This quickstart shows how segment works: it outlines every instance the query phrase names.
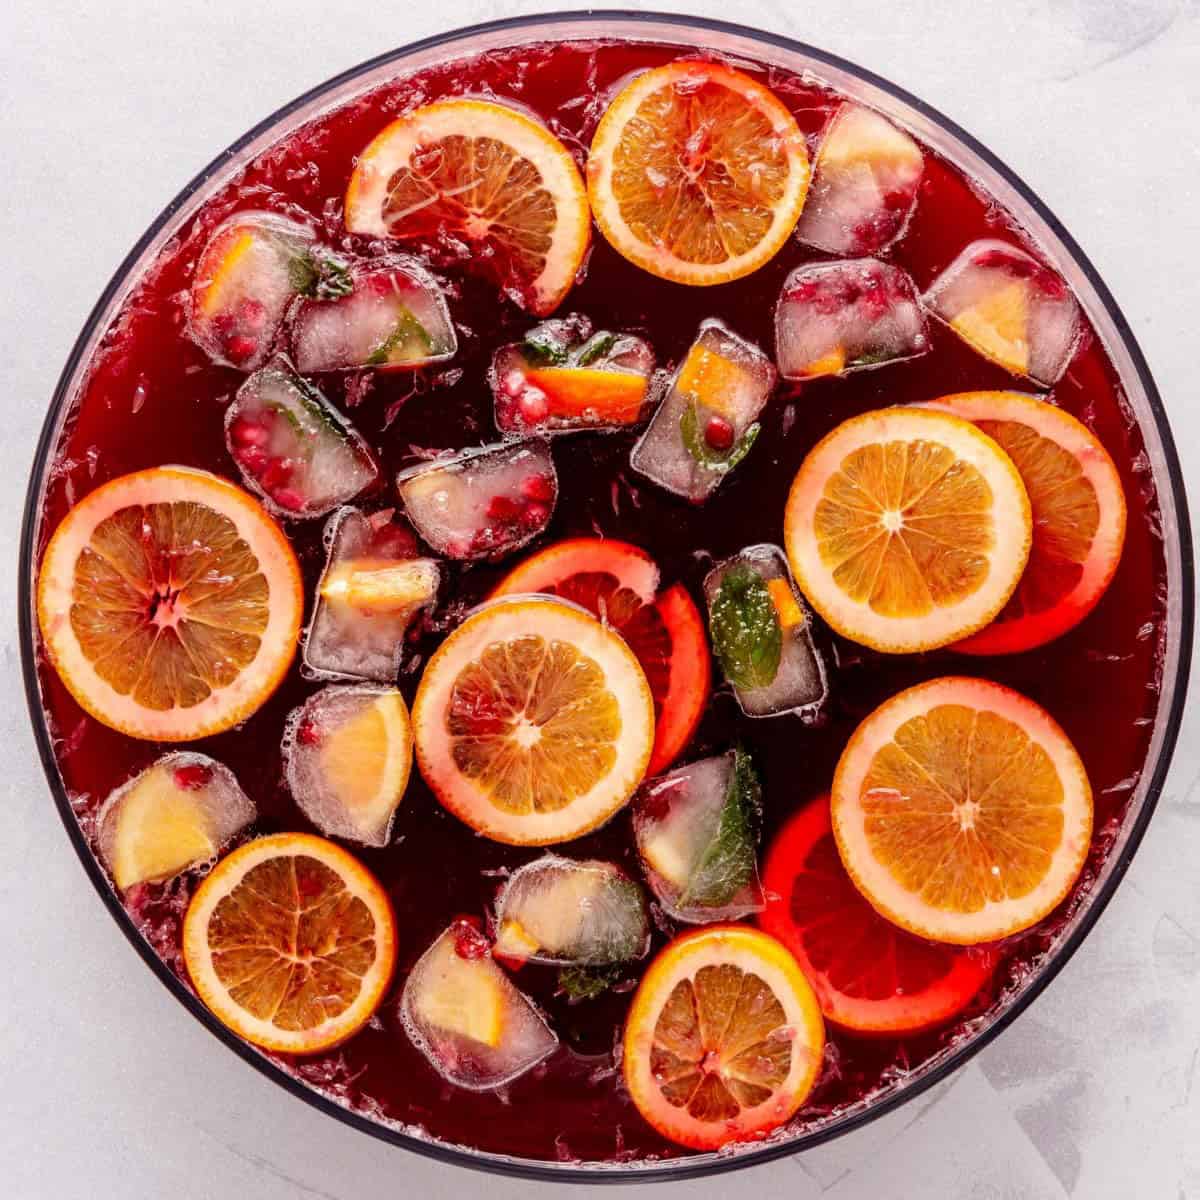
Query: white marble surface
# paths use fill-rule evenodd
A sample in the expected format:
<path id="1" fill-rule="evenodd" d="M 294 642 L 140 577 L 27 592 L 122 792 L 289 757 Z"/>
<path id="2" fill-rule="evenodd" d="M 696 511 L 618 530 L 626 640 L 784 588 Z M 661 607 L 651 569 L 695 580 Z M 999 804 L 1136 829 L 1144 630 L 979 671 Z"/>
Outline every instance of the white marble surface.
<path id="1" fill-rule="evenodd" d="M 146 1197 L 362 1200 L 379 1195 L 527 1197 L 535 1185 L 471 1175 L 400 1152 L 327 1120 L 270 1084 L 210 1039 L 141 965 L 97 900 L 66 841 L 37 764 L 22 701 L 12 588 L 1 589 L 3 664 L 0 740 L 6 748 L 0 807 L 8 816 L 0 841 L 0 1195 L 16 1200 Z M 516 0 L 463 0 L 444 6 L 359 0 L 169 0 L 10 0 L 0 8 L 3 287 L 0 291 L 4 431 L 0 444 L 3 561 L 15 564 L 20 501 L 36 435 L 60 365 L 93 300 L 127 249 L 174 191 L 220 148 L 292 95 L 372 54 L 449 26 L 553 6 Z M 657 1194 L 844 1200 L 1200 1199 L 1200 780 L 1200 706 L 1193 706 L 1161 806 L 1125 884 L 1087 944 L 1032 1010 L 958 1076 L 904 1111 L 817 1151 L 731 1177 L 670 1187 Z M 1194 0 L 1007 0 L 1002 4 L 899 0 L 660 0 L 656 7 L 709 13 L 801 37 L 889 76 L 956 118 L 1024 176 L 1074 232 L 1121 302 L 1159 380 L 1196 496 L 1200 494 L 1200 420 L 1194 368 L 1200 275 L 1188 255 L 1200 239 L 1200 5 Z"/>

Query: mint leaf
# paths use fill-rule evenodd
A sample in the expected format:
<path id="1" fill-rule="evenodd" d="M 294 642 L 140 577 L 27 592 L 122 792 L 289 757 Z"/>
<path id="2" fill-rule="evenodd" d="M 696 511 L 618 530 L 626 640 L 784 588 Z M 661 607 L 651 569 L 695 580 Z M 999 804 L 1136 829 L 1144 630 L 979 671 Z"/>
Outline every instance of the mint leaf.
<path id="1" fill-rule="evenodd" d="M 568 352 L 561 342 L 543 329 L 537 327 L 527 333 L 522 344 L 522 352 L 528 364 L 533 367 L 560 366 L 568 361 Z"/>
<path id="2" fill-rule="evenodd" d="M 711 604 L 710 623 L 714 652 L 727 679 L 737 687 L 747 690 L 767 686 L 773 682 L 778 671 L 782 652 L 782 627 L 766 582 L 760 574 L 748 565 L 739 562 L 725 573 Z"/>
<path id="3" fill-rule="evenodd" d="M 723 452 L 715 450 L 707 444 L 701 429 L 698 405 L 693 402 L 685 407 L 680 417 L 679 427 L 684 446 L 693 459 L 712 470 L 724 474 L 736 467 L 745 457 L 754 443 L 760 430 L 759 423 L 752 424 L 729 450 Z"/>
<path id="4" fill-rule="evenodd" d="M 739 747 L 734 752 L 734 767 L 715 836 L 704 852 L 678 903 L 680 907 L 719 908 L 731 902 L 753 879 L 756 869 L 755 846 L 761 809 L 761 788 L 749 755 Z"/>
<path id="5" fill-rule="evenodd" d="M 415 340 L 427 355 L 432 351 L 432 341 L 428 333 L 408 308 L 403 308 L 393 331 L 371 354 L 366 360 L 366 366 L 379 366 L 388 363 L 393 352 L 410 340 Z"/>
<path id="6" fill-rule="evenodd" d="M 621 968 L 617 964 L 599 967 L 583 966 L 570 966 L 560 968 L 558 975 L 558 984 L 561 991 L 565 993 L 570 1000 L 577 1001 L 595 998 L 610 988 L 620 978 Z"/>
<path id="7" fill-rule="evenodd" d="M 576 366 L 585 367 L 609 354 L 618 339 L 616 334 L 609 332 L 600 332 L 593 336 L 577 353 Z"/>
<path id="8" fill-rule="evenodd" d="M 350 294 L 353 289 L 353 281 L 349 266 L 342 260 L 323 248 L 306 249 L 289 256 L 287 267 L 290 285 L 294 291 L 312 299 L 325 300 L 339 299 Z"/>
<path id="9" fill-rule="evenodd" d="M 897 356 L 891 351 L 886 350 L 870 353 L 864 353 L 850 360 L 845 366 L 849 367 L 858 367 L 876 365 L 889 361 Z"/>

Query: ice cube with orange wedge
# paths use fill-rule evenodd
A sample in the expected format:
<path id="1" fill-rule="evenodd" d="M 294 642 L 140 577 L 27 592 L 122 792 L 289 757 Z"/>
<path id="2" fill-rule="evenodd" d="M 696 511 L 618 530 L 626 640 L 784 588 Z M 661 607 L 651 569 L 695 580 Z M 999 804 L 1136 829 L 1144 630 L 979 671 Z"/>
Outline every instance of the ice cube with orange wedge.
<path id="1" fill-rule="evenodd" d="M 495 899 L 496 934 L 492 952 L 513 964 L 528 961 L 540 964 L 598 966 L 630 962 L 645 955 L 650 943 L 649 917 L 642 887 L 613 863 L 596 860 L 573 860 L 557 854 L 548 854 L 522 866 L 508 878 Z"/>
<path id="2" fill-rule="evenodd" d="M 1061 277 L 1017 244 L 996 239 L 984 239 L 969 244 L 933 282 L 922 299 L 926 308 L 976 351 L 999 366 L 1046 388 L 1059 381 L 1078 348 L 1080 333 L 1079 304 Z"/>
<path id="3" fill-rule="evenodd" d="M 715 491 L 751 450 L 760 429 L 757 421 L 775 385 L 777 374 L 774 364 L 762 350 L 713 318 L 702 322 L 697 336 L 671 381 L 648 427 L 635 445 L 629 458 L 632 469 L 661 487 L 694 503 L 702 503 Z"/>
<path id="4" fill-rule="evenodd" d="M 655 366 L 654 351 L 646 340 L 633 334 L 594 329 L 592 322 L 580 314 L 549 320 L 529 330 L 521 341 L 505 344 L 494 353 L 488 374 L 497 428 L 506 434 L 559 433 L 592 429 L 621 429 L 636 425 L 645 418 Z"/>
<path id="5" fill-rule="evenodd" d="M 408 709 L 401 693 L 394 688 L 369 685 L 331 686 L 316 692 L 288 718 L 282 749 L 287 785 L 299 809 L 322 833 L 371 846 L 387 846 L 395 814 L 407 787 L 412 758 L 412 741 Z"/>
<path id="6" fill-rule="evenodd" d="M 370 514 L 348 506 L 332 514 L 325 537 L 330 552 L 315 591 L 313 615 L 304 640 L 303 656 L 306 667 L 323 678 L 356 678 L 386 683 L 394 680 L 401 665 L 407 632 L 420 613 L 435 604 L 443 573 L 436 559 L 419 555 L 415 535 L 387 509 Z"/>
<path id="7" fill-rule="evenodd" d="M 165 881 L 185 871 L 211 861 L 239 833 L 255 819 L 256 808 L 227 767 L 205 755 L 187 752 L 176 752 L 164 756 L 113 792 L 99 811 L 96 822 L 100 855 L 121 892 L 143 883 Z"/>
<path id="8" fill-rule="evenodd" d="M 399 1012 L 405 1032 L 433 1070 L 455 1086 L 474 1091 L 494 1090 L 530 1071 L 557 1049 L 558 1039 L 537 1007 L 520 991 L 491 956 L 487 940 L 476 926 L 465 920 L 456 920 L 429 946 L 410 971 L 401 996 Z"/>
<path id="9" fill-rule="evenodd" d="M 924 155 L 916 140 L 874 109 L 847 101 L 839 106 L 825 127 L 816 156 L 810 194 L 796 226 L 796 236 L 805 243 L 832 254 L 874 254 L 885 249 L 902 236 L 915 208 L 924 168 Z"/>

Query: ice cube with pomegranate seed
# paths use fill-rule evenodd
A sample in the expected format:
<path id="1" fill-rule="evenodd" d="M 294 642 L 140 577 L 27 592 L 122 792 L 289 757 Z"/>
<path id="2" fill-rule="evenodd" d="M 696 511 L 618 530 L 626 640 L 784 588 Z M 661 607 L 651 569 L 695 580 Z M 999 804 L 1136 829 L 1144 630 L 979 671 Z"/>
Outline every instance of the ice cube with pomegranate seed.
<path id="1" fill-rule="evenodd" d="M 255 819 L 256 809 L 227 767 L 203 754 L 188 752 L 169 753 L 117 789 L 106 800 L 99 813 L 97 825 L 100 856 L 120 890 L 125 891 L 140 883 L 163 881 L 214 859 L 224 846 Z"/>
<path id="2" fill-rule="evenodd" d="M 492 952 L 509 963 L 572 964 L 595 966 L 624 963 L 643 957 L 649 948 L 650 928 L 643 888 L 624 874 L 615 864 L 602 861 L 576 861 L 552 853 L 520 867 L 506 882 L 496 900 L 496 934 Z"/>
<path id="3" fill-rule="evenodd" d="M 399 690 L 372 685 L 334 686 L 319 690 L 289 716 L 282 741 L 285 776 L 290 792 L 301 810 L 323 834 L 377 847 L 388 845 L 395 813 L 407 785 L 411 763 L 411 740 L 407 707 Z"/>
<path id="4" fill-rule="evenodd" d="M 796 268 L 785 280 L 776 311 L 776 360 L 782 377 L 796 380 L 843 374 L 918 356 L 929 351 L 928 325 L 911 278 L 901 268 L 869 258 L 812 264 Z"/>
<path id="5" fill-rule="evenodd" d="M 497 1088 L 526 1073 L 555 1051 L 559 1041 L 538 1009 L 514 984 L 491 956 L 487 940 L 475 925 L 461 918 L 442 933 L 416 962 L 404 987 L 400 1004 L 401 1021 L 411 1041 L 443 1078 L 459 1087 L 480 1092 Z"/>
<path id="6" fill-rule="evenodd" d="M 317 241 L 314 231 L 304 225 L 268 212 L 243 212 L 231 217 L 216 229 L 200 254 L 193 276 L 189 297 L 187 329 L 193 340 L 217 362 L 251 372 L 269 359 L 289 307 L 298 294 L 331 300 L 348 292 L 351 283 L 345 263 Z"/>
<path id="7" fill-rule="evenodd" d="M 420 264 L 404 261 L 355 266 L 351 271 L 352 291 L 334 302 L 304 299 L 297 302 L 291 314 L 291 340 L 293 356 L 299 371 L 309 373 L 350 370 L 371 367 L 381 370 L 409 369 L 445 361 L 457 352 L 457 337 L 444 297 L 436 280 Z"/>
<path id="8" fill-rule="evenodd" d="M 969 244 L 934 282 L 922 298 L 927 308 L 980 354 L 1009 371 L 1048 388 L 1062 377 L 1080 343 L 1081 325 L 1079 305 L 1061 277 L 1016 245 L 995 239 L 983 239 Z"/>
<path id="9" fill-rule="evenodd" d="M 715 565 L 704 580 L 713 651 L 744 713 L 752 717 L 768 717 L 792 712 L 811 720 L 818 715 L 828 693 L 826 670 L 812 638 L 812 614 L 792 579 L 784 552 L 773 544 L 756 544 Z"/>
<path id="10" fill-rule="evenodd" d="M 655 365 L 654 351 L 646 341 L 632 334 L 595 330 L 586 316 L 576 314 L 545 322 L 531 329 L 522 341 L 501 346 L 494 355 L 489 372 L 496 426 L 505 434 L 560 433 L 583 430 L 630 428 L 645 418 Z"/>
<path id="11" fill-rule="evenodd" d="M 674 375 L 655 414 L 630 455 L 632 469 L 667 490 L 698 504 L 706 500 L 748 453 L 759 431 L 757 420 L 776 382 L 776 369 L 763 350 L 735 334 L 719 320 L 705 320 L 684 361 Z"/>
<path id="12" fill-rule="evenodd" d="M 895 242 L 903 233 L 913 213 L 924 168 L 923 153 L 915 140 L 878 113 L 849 101 L 840 106 L 827 125 L 815 158 L 811 186 L 795 232 L 801 241 L 827 252 L 842 255 L 875 254 Z"/>
<path id="13" fill-rule="evenodd" d="M 441 555 L 457 560 L 480 559 L 496 560 L 519 549 L 544 530 L 552 517 L 558 493 L 558 482 L 548 442 L 539 438 L 470 449 L 407 469 L 398 476 L 397 487 L 408 517 L 422 538 Z"/>
<path id="14" fill-rule="evenodd" d="M 323 516 L 358 495 L 375 481 L 379 470 L 365 441 L 315 387 L 295 373 L 281 357 L 248 377 L 226 412 L 226 444 L 248 487 L 262 496 L 275 511 L 290 517 L 312 518 Z"/>
<path id="15" fill-rule="evenodd" d="M 324 535 L 329 554 L 317 587 L 313 616 L 304 640 L 303 661 L 308 670 L 325 677 L 394 681 L 400 666 L 407 632 L 417 614 L 435 604 L 442 572 L 436 560 L 419 556 L 415 537 L 409 529 L 395 521 L 391 510 L 369 515 L 348 506 L 334 513 Z"/>
<path id="16" fill-rule="evenodd" d="M 690 924 L 736 919 L 765 907 L 756 858 L 761 809 L 761 789 L 749 755 L 740 749 L 682 766 L 643 785 L 633 803 L 633 835 L 649 885 L 667 914 Z"/>

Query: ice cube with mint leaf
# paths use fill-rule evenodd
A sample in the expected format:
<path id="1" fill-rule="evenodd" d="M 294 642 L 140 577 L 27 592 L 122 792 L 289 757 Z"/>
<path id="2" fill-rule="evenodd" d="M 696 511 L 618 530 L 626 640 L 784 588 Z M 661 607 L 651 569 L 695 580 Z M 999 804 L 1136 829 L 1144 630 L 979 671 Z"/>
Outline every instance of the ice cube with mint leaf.
<path id="1" fill-rule="evenodd" d="M 783 550 L 771 544 L 756 544 L 713 566 L 704 582 L 713 652 L 745 715 L 762 718 L 792 712 L 810 721 L 819 715 L 829 692 L 826 667 L 813 639 L 813 618 L 807 603 L 793 581 Z"/>
<path id="2" fill-rule="evenodd" d="M 649 885 L 665 912 L 679 921 L 696 924 L 739 918 L 763 909 L 764 901 L 756 860 L 761 818 L 761 787 L 750 756 L 741 748 L 685 765 L 643 785 L 634 801 L 633 824 L 635 841 Z"/>

